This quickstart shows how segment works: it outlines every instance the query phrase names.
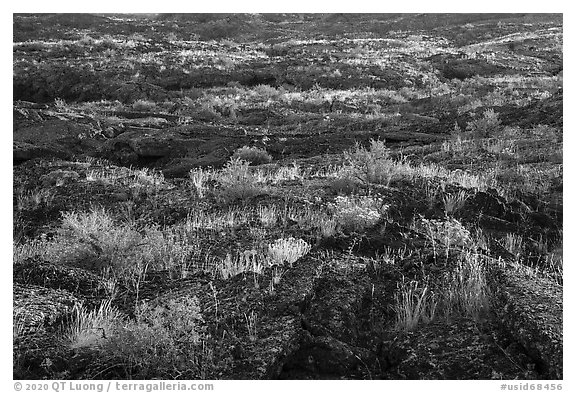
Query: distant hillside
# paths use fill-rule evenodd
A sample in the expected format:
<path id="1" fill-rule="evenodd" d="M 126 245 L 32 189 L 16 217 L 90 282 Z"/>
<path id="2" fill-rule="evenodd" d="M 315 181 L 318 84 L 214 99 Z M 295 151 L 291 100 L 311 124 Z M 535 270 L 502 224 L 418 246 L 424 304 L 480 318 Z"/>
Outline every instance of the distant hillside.
<path id="1" fill-rule="evenodd" d="M 238 14 L 226 13 L 180 14 L 166 13 L 168 14 L 15 14 L 13 21 L 14 41 L 18 42 L 39 39 L 75 39 L 87 33 L 95 37 L 108 34 L 121 34 L 158 32 L 175 34 L 178 38 L 206 40 L 230 39 L 240 42 L 246 42 L 258 40 L 274 42 L 289 37 L 293 39 L 316 38 L 333 38 L 354 35 L 365 35 L 369 37 L 387 36 L 390 32 L 401 31 L 427 32 L 440 31 L 459 45 L 465 45 L 476 42 L 477 34 L 484 39 L 484 32 L 466 27 L 468 23 L 480 24 L 490 31 L 506 28 L 508 24 L 513 24 L 515 31 L 530 28 L 530 23 L 550 23 L 556 25 L 562 24 L 562 15 L 558 14 L 341 14 Z"/>

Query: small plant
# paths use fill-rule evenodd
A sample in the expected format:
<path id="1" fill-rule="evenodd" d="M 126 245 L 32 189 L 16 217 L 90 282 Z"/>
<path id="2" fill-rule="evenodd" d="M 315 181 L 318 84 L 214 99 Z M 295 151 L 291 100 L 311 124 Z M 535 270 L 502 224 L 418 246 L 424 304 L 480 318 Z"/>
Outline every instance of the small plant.
<path id="1" fill-rule="evenodd" d="M 523 240 L 522 236 L 511 233 L 508 233 L 504 239 L 503 244 L 504 248 L 513 255 L 516 261 L 520 260 L 523 253 L 524 246 L 523 244 Z"/>
<path id="2" fill-rule="evenodd" d="M 441 146 L 443 152 L 450 153 L 460 153 L 465 151 L 468 144 L 464 141 L 460 135 L 454 137 L 449 140 L 444 141 Z"/>
<path id="3" fill-rule="evenodd" d="M 123 324 L 124 318 L 120 312 L 112 306 L 110 300 L 106 300 L 101 303 L 99 307 L 90 311 L 80 304 L 76 305 L 73 310 L 71 323 L 66 334 L 68 340 L 71 348 L 92 347 L 101 345 L 114 334 L 119 325 Z"/>
<path id="4" fill-rule="evenodd" d="M 457 212 L 462 209 L 465 205 L 468 198 L 467 194 L 464 190 L 460 190 L 453 194 L 446 194 L 443 199 L 444 203 L 444 208 L 447 215 L 451 215 Z"/>
<path id="5" fill-rule="evenodd" d="M 132 109 L 136 111 L 144 112 L 148 112 L 153 110 L 156 109 L 156 104 L 153 102 L 145 100 L 136 100 L 132 105 Z"/>
<path id="6" fill-rule="evenodd" d="M 201 228 L 206 229 L 215 229 L 232 228 L 244 221 L 240 211 L 236 209 L 230 209 L 225 212 L 209 212 L 200 209 L 190 212 L 184 224 L 188 231 Z"/>
<path id="7" fill-rule="evenodd" d="M 46 239 L 46 235 L 42 235 L 37 239 L 32 239 L 20 244 L 14 243 L 13 246 L 13 264 L 17 264 L 25 262 L 28 258 L 39 257 L 45 260 L 45 256 L 50 252 L 48 248 L 50 244 Z"/>
<path id="8" fill-rule="evenodd" d="M 302 178 L 301 170 L 299 165 L 295 162 L 290 166 L 281 166 L 273 175 L 272 179 L 273 183 L 278 183 L 282 181 L 291 181 L 296 180 Z"/>
<path id="9" fill-rule="evenodd" d="M 334 236 L 337 232 L 337 228 L 338 222 L 333 218 L 332 218 L 325 217 L 321 218 L 318 224 L 320 233 L 321 234 L 323 238 L 328 238 Z"/>
<path id="10" fill-rule="evenodd" d="M 73 111 L 71 107 L 65 102 L 65 100 L 58 98 L 56 98 L 55 101 L 55 108 L 61 113 L 73 113 Z"/>
<path id="11" fill-rule="evenodd" d="M 305 255 L 310 251 L 311 247 L 307 242 L 301 239 L 297 240 L 291 237 L 286 239 L 278 239 L 272 244 L 268 246 L 269 265 L 281 265 L 288 263 L 292 267 L 293 263 L 301 257 Z"/>
<path id="12" fill-rule="evenodd" d="M 342 195 L 348 195 L 353 194 L 357 192 L 360 186 L 361 181 L 354 175 L 353 171 L 342 169 L 337 175 L 330 183 L 329 186 L 332 193 Z"/>
<path id="13" fill-rule="evenodd" d="M 467 252 L 461 254 L 458 259 L 456 267 L 445 286 L 443 301 L 443 310 L 448 317 L 454 313 L 467 315 L 477 320 L 488 307 L 488 289 L 484 264 L 484 257 L 476 253 Z"/>
<path id="14" fill-rule="evenodd" d="M 272 157 L 263 149 L 257 147 L 253 147 L 243 146 L 235 151 L 232 156 L 232 159 L 240 159 L 254 165 L 269 163 L 272 161 Z"/>
<path id="15" fill-rule="evenodd" d="M 248 266 L 243 258 L 239 257 L 233 258 L 231 254 L 227 253 L 226 257 L 218 266 L 218 270 L 222 278 L 222 279 L 226 280 L 230 278 L 243 273 L 248 270 Z"/>
<path id="16" fill-rule="evenodd" d="M 248 250 L 233 257 L 230 253 L 227 254 L 225 259 L 221 261 L 217 268 L 220 275 L 225 281 L 237 275 L 247 272 L 253 272 L 256 274 L 261 274 L 264 268 L 264 264 L 262 262 L 262 257 L 254 250 Z"/>
<path id="17" fill-rule="evenodd" d="M 250 341 L 255 341 L 257 338 L 257 321 L 258 317 L 257 313 L 253 310 L 248 314 L 244 313 L 248 335 Z"/>
<path id="18" fill-rule="evenodd" d="M 351 172 L 357 173 L 357 177 L 366 183 L 372 183 L 389 185 L 392 180 L 399 176 L 395 163 L 390 157 L 390 149 L 386 147 L 384 141 L 374 140 L 370 140 L 370 149 L 367 150 L 359 145 L 357 145 L 354 151 L 346 153 L 346 158 Z"/>
<path id="19" fill-rule="evenodd" d="M 139 186 L 147 188 L 150 187 L 156 190 L 160 185 L 164 183 L 165 179 L 163 173 L 159 171 L 153 170 L 146 168 L 137 170 L 133 172 L 133 186 Z"/>
<path id="20" fill-rule="evenodd" d="M 48 187 L 53 186 L 59 187 L 76 181 L 79 179 L 79 175 L 76 171 L 71 171 L 58 169 L 47 174 L 41 176 L 40 179 L 44 187 Z"/>
<path id="21" fill-rule="evenodd" d="M 263 187 L 259 185 L 255 176 L 249 169 L 249 163 L 239 158 L 232 158 L 220 172 L 215 175 L 216 180 L 220 186 L 220 192 L 219 197 L 226 202 L 232 202 L 238 200 L 243 200 L 260 194 L 264 191 Z"/>
<path id="22" fill-rule="evenodd" d="M 515 156 L 518 149 L 517 144 L 515 140 L 499 139 L 488 138 L 482 141 L 482 148 L 491 153 L 496 154 L 505 154 L 511 156 Z"/>
<path id="23" fill-rule="evenodd" d="M 422 286 L 416 281 L 407 282 L 403 279 L 399 285 L 398 290 L 395 296 L 395 302 L 394 309 L 396 313 L 396 324 L 397 328 L 407 331 L 413 330 L 421 323 L 428 323 L 434 319 L 437 306 L 437 300 L 435 295 L 430 290 L 426 283 Z"/>
<path id="24" fill-rule="evenodd" d="M 205 195 L 207 190 L 207 186 L 206 184 L 209 179 L 213 176 L 211 171 L 206 170 L 202 168 L 195 168 L 190 170 L 190 179 L 193 186 L 199 198 L 203 198 Z"/>
<path id="25" fill-rule="evenodd" d="M 334 203 L 329 205 L 334 212 L 334 218 L 344 229 L 358 231 L 374 225 L 379 221 L 388 208 L 388 205 L 383 204 L 382 199 L 368 196 L 360 197 L 355 197 L 337 196 Z"/>
<path id="26" fill-rule="evenodd" d="M 266 206 L 258 206 L 257 213 L 259 219 L 263 226 L 269 227 L 273 227 L 277 223 L 278 219 L 277 211 L 275 206 L 270 207 Z"/>
<path id="27" fill-rule="evenodd" d="M 174 378 L 186 376 L 188 378 L 198 378 L 200 373 L 200 363 L 203 353 L 201 344 L 205 337 L 203 325 L 203 319 L 197 298 L 186 295 L 179 298 L 169 300 L 166 304 L 160 305 L 141 304 L 136 313 L 136 320 L 118 325 L 97 350 L 101 353 L 100 358 L 109 364 L 121 365 L 126 378 L 133 379 Z"/>
<path id="28" fill-rule="evenodd" d="M 474 120 L 468 123 L 466 129 L 476 137 L 485 138 L 489 137 L 495 134 L 499 131 L 501 123 L 496 112 L 492 109 L 487 109 L 483 114 L 482 118 Z"/>
<path id="29" fill-rule="evenodd" d="M 39 188 L 32 190 L 26 191 L 20 188 L 15 190 L 16 204 L 17 210 L 22 211 L 33 210 L 41 206 L 50 206 L 53 201 L 55 197 L 54 191 L 48 188 Z"/>
<path id="30" fill-rule="evenodd" d="M 457 220 L 453 218 L 446 220 L 428 219 L 420 218 L 415 223 L 415 228 L 427 235 L 432 242 L 434 247 L 436 242 L 439 242 L 445 246 L 447 251 L 452 246 L 465 247 L 467 248 L 472 246 L 473 242 L 470 232 Z"/>

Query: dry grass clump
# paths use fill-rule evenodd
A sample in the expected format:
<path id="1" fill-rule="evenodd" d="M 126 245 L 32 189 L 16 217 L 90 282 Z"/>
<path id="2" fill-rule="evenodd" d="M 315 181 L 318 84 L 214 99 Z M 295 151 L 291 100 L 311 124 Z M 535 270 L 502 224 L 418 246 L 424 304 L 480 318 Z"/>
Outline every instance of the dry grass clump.
<path id="1" fill-rule="evenodd" d="M 196 193 L 199 198 L 203 198 L 206 194 L 209 188 L 207 183 L 214 177 L 214 173 L 212 170 L 201 168 L 192 168 L 189 175 L 191 183 Z"/>
<path id="2" fill-rule="evenodd" d="M 489 307 L 488 287 L 486 277 L 486 270 L 485 263 L 486 259 L 483 255 L 471 252 L 463 252 L 458 258 L 455 269 L 450 276 L 443 291 L 442 306 L 443 313 L 448 317 L 456 314 L 469 316 L 477 321 Z"/>
<path id="3" fill-rule="evenodd" d="M 445 194 L 443 198 L 444 206 L 445 211 L 447 215 L 451 215 L 457 212 L 462 209 L 465 205 L 468 198 L 468 196 L 464 190 L 459 190 L 458 192 Z"/>
<path id="4" fill-rule="evenodd" d="M 465 316 L 477 320 L 482 319 L 489 307 L 489 291 L 486 277 L 485 256 L 469 251 L 461 253 L 458 257 L 453 271 L 448 274 L 432 292 L 427 278 L 422 284 L 415 280 L 407 282 L 403 279 L 398 286 L 398 290 L 395 296 L 396 327 L 403 330 L 412 330 L 422 323 L 427 323 L 439 318 L 453 318 L 457 316 Z"/>
<path id="5" fill-rule="evenodd" d="M 398 286 L 398 290 L 395 296 L 395 300 L 394 309 L 396 313 L 396 328 L 408 331 L 414 330 L 420 323 L 427 323 L 433 320 L 435 316 L 438 303 L 436 296 L 430 289 L 427 283 L 421 284 L 417 281 L 408 281 L 402 280 Z"/>
<path id="6" fill-rule="evenodd" d="M 221 278 L 225 280 L 246 272 L 252 272 L 258 274 L 262 273 L 265 266 L 265 257 L 255 250 L 247 250 L 233 256 L 229 252 L 226 256 L 217 266 L 217 271 Z"/>

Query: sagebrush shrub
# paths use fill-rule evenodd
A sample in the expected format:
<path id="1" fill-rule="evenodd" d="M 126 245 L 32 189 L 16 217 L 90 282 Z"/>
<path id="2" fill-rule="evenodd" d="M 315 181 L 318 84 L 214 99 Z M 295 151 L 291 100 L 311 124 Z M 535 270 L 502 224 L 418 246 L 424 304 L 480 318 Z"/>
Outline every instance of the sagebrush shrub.
<path id="1" fill-rule="evenodd" d="M 63 213 L 62 223 L 55 236 L 50 240 L 43 238 L 19 246 L 14 249 L 14 261 L 21 261 L 25 258 L 39 256 L 52 262 L 71 265 L 99 272 L 109 271 L 124 284 L 132 287 L 136 286 L 144 273 L 151 270 L 167 270 L 171 273 L 181 273 L 187 264 L 198 251 L 197 245 L 187 236 L 179 232 L 178 228 L 161 230 L 155 227 L 146 227 L 142 230 L 137 230 L 132 224 L 115 222 L 109 213 L 104 210 L 97 209 L 89 212 L 69 212 Z"/>
<path id="2" fill-rule="evenodd" d="M 430 240 L 441 242 L 447 247 L 453 246 L 466 247 L 472 247 L 473 243 L 472 237 L 470 231 L 465 228 L 458 220 L 451 218 L 444 220 L 419 218 L 415 223 L 415 227 L 421 232 L 427 235 Z"/>
<path id="3" fill-rule="evenodd" d="M 219 198 L 226 202 L 232 202 L 238 200 L 243 200 L 260 194 L 265 190 L 262 186 L 258 184 L 257 178 L 250 170 L 248 162 L 239 158 L 232 158 L 220 172 L 215 177 L 220 187 Z"/>
<path id="4" fill-rule="evenodd" d="M 80 311 L 73 326 L 73 347 L 78 347 L 78 339 L 82 340 L 83 346 L 89 345 L 98 355 L 97 363 L 102 363 L 102 368 L 112 365 L 120 365 L 125 377 L 131 379 L 172 379 L 185 376 L 188 380 L 199 378 L 201 374 L 202 342 L 206 337 L 200 306 L 196 297 L 186 295 L 166 302 L 166 304 L 152 305 L 144 303 L 138 307 L 135 320 L 120 318 L 118 312 L 107 307 L 96 312 Z M 92 337 L 94 329 L 106 339 Z M 86 336 L 91 339 L 85 341 Z"/>
<path id="5" fill-rule="evenodd" d="M 350 170 L 341 170 L 334 179 L 330 182 L 329 186 L 331 191 L 336 194 L 342 194 L 347 195 L 352 194 L 357 192 L 360 186 L 360 179 L 353 174 Z"/>
<path id="6" fill-rule="evenodd" d="M 335 198 L 335 202 L 329 205 L 333 213 L 334 219 L 343 229 L 359 231 L 374 225 L 379 221 L 389 206 L 384 204 L 381 198 L 366 196 L 359 196 L 353 197 L 339 196 Z"/>
<path id="7" fill-rule="evenodd" d="M 366 149 L 358 144 L 353 151 L 344 153 L 348 164 L 348 170 L 356 175 L 356 177 L 367 183 L 372 183 L 388 185 L 393 180 L 401 176 L 398 170 L 399 168 L 396 164 L 390 157 L 390 149 L 386 147 L 384 141 L 374 140 L 370 140 L 370 149 Z"/>
<path id="8" fill-rule="evenodd" d="M 484 138 L 489 137 L 495 134 L 499 131 L 501 123 L 497 113 L 492 109 L 488 109 L 483 113 L 483 117 L 472 121 L 467 123 L 467 131 L 471 132 L 474 136 Z"/>
<path id="9" fill-rule="evenodd" d="M 243 146 L 235 151 L 232 156 L 232 160 L 237 158 L 248 162 L 251 164 L 256 165 L 268 163 L 272 162 L 272 157 L 268 154 L 266 150 L 257 147 L 253 147 Z"/>
<path id="10" fill-rule="evenodd" d="M 132 105 L 132 109 L 136 111 L 147 112 L 156 109 L 156 105 L 154 102 L 145 100 L 136 100 Z"/>

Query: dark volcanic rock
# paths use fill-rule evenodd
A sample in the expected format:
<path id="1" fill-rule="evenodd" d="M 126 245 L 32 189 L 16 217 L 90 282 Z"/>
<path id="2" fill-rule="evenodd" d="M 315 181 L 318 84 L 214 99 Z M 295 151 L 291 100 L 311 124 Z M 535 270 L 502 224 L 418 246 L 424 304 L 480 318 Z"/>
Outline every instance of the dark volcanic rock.
<path id="1" fill-rule="evenodd" d="M 487 192 L 479 191 L 474 197 L 467 200 L 463 210 L 477 214 L 484 214 L 495 217 L 503 217 L 507 211 L 506 203 L 505 199 L 499 196 L 496 191 L 490 190 L 493 192 Z"/>
<path id="2" fill-rule="evenodd" d="M 70 154 L 63 150 L 63 149 L 51 146 L 41 146 L 25 142 L 17 141 L 13 141 L 13 159 L 14 163 L 19 163 L 30 160 L 36 158 L 56 157 L 66 159 L 64 158 L 69 158 Z"/>
<path id="3" fill-rule="evenodd" d="M 483 326 L 471 320 L 460 319 L 447 323 L 436 323 L 420 326 L 414 331 L 400 334 L 394 341 L 386 345 L 387 356 L 392 359 L 392 366 L 382 377 L 389 379 L 435 379 L 439 380 L 476 379 L 515 379 L 521 370 L 519 366 L 525 369 L 530 369 L 530 359 L 524 359 L 526 363 L 518 365 L 518 360 L 514 358 L 503 356 L 502 350 L 492 336 L 496 327 L 487 325 Z M 537 378 L 537 374 L 522 376 L 526 378 Z"/>
<path id="4" fill-rule="evenodd" d="M 14 323 L 19 332 L 19 336 L 25 336 L 31 334 L 52 331 L 61 327 L 61 323 L 69 318 L 74 308 L 80 301 L 77 297 L 65 290 L 61 290 L 46 288 L 35 285 L 31 285 L 15 283 L 13 289 L 13 313 Z"/>
<path id="5" fill-rule="evenodd" d="M 100 276 L 83 269 L 62 265 L 58 265 L 48 262 L 33 259 L 29 259 L 21 263 L 15 264 L 13 268 L 13 282 L 23 285 L 34 285 L 57 290 L 63 290 L 80 294 L 85 298 L 102 298 L 105 294 L 105 282 Z"/>
<path id="6" fill-rule="evenodd" d="M 495 310 L 501 323 L 513 338 L 521 344 L 529 355 L 535 360 L 541 372 L 551 379 L 563 379 L 563 290 L 561 286 L 547 279 L 533 275 L 525 276 L 508 264 L 491 264 L 490 286 L 495 295 Z"/>

